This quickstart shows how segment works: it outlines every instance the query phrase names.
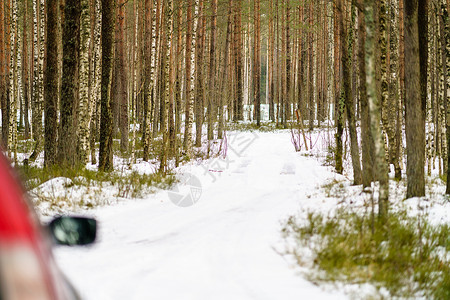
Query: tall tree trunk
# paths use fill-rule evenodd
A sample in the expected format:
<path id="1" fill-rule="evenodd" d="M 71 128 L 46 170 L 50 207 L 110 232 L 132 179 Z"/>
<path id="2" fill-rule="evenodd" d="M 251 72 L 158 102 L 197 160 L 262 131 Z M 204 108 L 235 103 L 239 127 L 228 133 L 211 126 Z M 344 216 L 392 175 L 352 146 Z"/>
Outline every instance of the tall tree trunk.
<path id="1" fill-rule="evenodd" d="M 58 18 L 58 11 L 59 1 L 55 0 L 49 0 L 47 3 L 47 32 L 46 53 L 47 57 L 46 64 L 46 70 L 44 78 L 45 112 L 45 129 L 44 164 L 47 166 L 51 166 L 56 162 L 57 148 L 57 130 L 58 126 L 57 119 L 58 85 L 58 48 L 57 44 Z M 70 40 L 75 37 L 73 35 L 68 39 Z M 73 144 L 70 150 L 73 151 Z M 74 136 L 69 137 L 73 140 Z M 68 121 L 65 118 L 64 121 Z"/>
<path id="2" fill-rule="evenodd" d="M 366 81 L 370 119 L 371 132 L 374 140 L 374 148 L 375 152 L 374 161 L 374 170 L 380 183 L 380 186 L 378 202 L 378 212 L 380 217 L 383 218 L 387 216 L 388 210 L 389 188 L 388 172 L 385 160 L 385 155 L 383 139 L 381 135 L 380 120 L 381 122 L 380 106 L 376 91 L 375 68 L 376 55 L 375 46 L 376 41 L 375 36 L 375 29 L 377 25 L 376 18 L 376 5 L 374 1 L 369 0 L 365 0 L 366 45 L 365 50 L 366 56 L 365 60 L 366 74 Z"/>
<path id="3" fill-rule="evenodd" d="M 195 147 L 201 147 L 202 130 L 204 114 L 204 105 L 203 66 L 204 44 L 205 22 L 205 18 L 203 14 L 203 0 L 199 0 L 199 17 L 197 33 L 196 62 L 196 72 L 195 79 L 196 77 L 195 91 L 196 95 L 194 103 L 195 109 L 195 120 L 196 130 Z"/>
<path id="4" fill-rule="evenodd" d="M 241 24 L 242 4 L 242 0 L 237 0 L 235 6 L 234 19 L 235 23 L 234 38 L 235 65 L 235 78 L 236 86 L 235 84 L 236 94 L 235 101 L 234 120 L 243 120 L 243 80 L 242 76 L 243 71 L 242 67 L 242 28 Z"/>
<path id="5" fill-rule="evenodd" d="M 33 138 L 35 142 L 34 150 L 29 159 L 30 161 L 34 161 L 38 156 L 42 150 L 42 113 L 44 101 L 44 88 L 43 75 L 45 46 L 44 42 L 45 26 L 45 16 L 43 0 L 35 0 L 33 7 L 33 29 L 34 33 L 33 48 L 34 71 L 33 78 L 32 121 L 32 126 Z M 53 160 L 56 155 L 56 150 L 53 156 Z M 56 148 L 56 140 L 54 145 Z"/>
<path id="6" fill-rule="evenodd" d="M 410 1 L 405 1 L 405 18 L 404 22 L 405 34 L 405 57 L 409 58 L 405 62 L 405 87 L 406 93 L 405 97 L 406 111 L 406 131 L 407 153 L 407 198 L 421 196 L 425 195 L 424 163 L 425 155 L 425 124 L 421 94 L 422 86 L 427 84 L 421 81 L 422 78 L 421 73 L 427 71 L 421 67 L 422 60 L 420 54 L 419 18 L 418 15 L 422 14 L 426 14 L 426 11 L 419 10 L 421 0 L 412 0 Z"/>
<path id="7" fill-rule="evenodd" d="M 17 163 L 17 124 L 18 94 L 18 69 L 20 63 L 18 53 L 18 47 L 20 44 L 19 39 L 20 37 L 18 27 L 19 24 L 18 19 L 18 11 L 17 0 L 10 0 L 10 5 L 11 11 L 10 16 L 11 24 L 10 22 L 11 32 L 10 40 L 11 46 L 11 51 L 10 70 L 9 74 L 10 78 L 9 84 L 10 92 L 9 120 L 8 144 L 8 154 L 15 164 Z"/>
<path id="8" fill-rule="evenodd" d="M 91 124 L 90 140 L 91 160 L 91 164 L 97 164 L 97 157 L 95 149 L 95 144 L 99 138 L 99 118 L 101 107 L 101 38 L 101 0 L 93 0 L 93 6 L 92 11 L 93 17 L 93 41 L 94 45 L 93 54 L 93 87 L 92 85 L 93 93 L 92 95 L 93 101 Z"/>
<path id="9" fill-rule="evenodd" d="M 334 42 L 335 46 L 334 55 L 334 72 L 335 94 L 335 122 L 337 129 L 335 137 L 336 141 L 335 164 L 336 172 L 342 175 L 343 171 L 343 148 L 342 137 L 344 129 L 344 112 L 345 106 L 343 100 L 340 96 L 341 92 L 339 77 L 340 79 L 340 54 L 339 47 L 340 43 L 344 43 L 344 41 L 340 41 L 339 32 L 340 20 L 343 12 L 339 9 L 337 1 L 334 4 Z M 310 123 L 314 119 L 310 117 Z"/>
<path id="10" fill-rule="evenodd" d="M 313 89 L 314 91 L 313 74 L 313 27 L 314 23 L 313 10 L 313 5 L 312 1 L 309 5 L 309 32 L 308 36 L 309 58 L 309 73 L 308 78 L 309 86 L 308 90 L 309 100 L 309 128 L 312 132 L 313 128 L 314 130 L 315 111 L 314 94 Z"/>
<path id="11" fill-rule="evenodd" d="M 165 33 L 166 41 L 165 50 L 164 79 L 165 84 L 164 85 L 165 88 L 163 96 L 164 98 L 164 116 L 166 120 L 163 122 L 164 126 L 162 129 L 163 133 L 163 143 L 160 166 L 160 172 L 166 173 L 167 169 L 167 160 L 169 149 L 169 119 L 174 117 L 172 113 L 172 117 L 169 116 L 170 97 L 173 95 L 173 88 L 171 84 L 171 73 L 170 69 L 173 62 L 172 58 L 173 54 L 172 53 L 173 49 L 172 45 L 173 25 L 173 0 L 167 0 L 165 4 Z"/>
<path id="12" fill-rule="evenodd" d="M 341 58 L 343 69 L 343 81 L 342 96 L 344 99 L 347 115 L 351 144 L 351 153 L 354 178 L 354 184 L 357 185 L 361 184 L 362 180 L 358 141 L 357 137 L 356 124 L 352 91 L 351 86 L 351 74 L 349 50 L 347 29 L 344 23 L 343 13 L 344 9 L 343 0 L 338 0 L 339 19 L 340 37 L 341 41 L 340 46 L 342 55 Z"/>
<path id="13" fill-rule="evenodd" d="M 5 32 L 4 30 L 5 56 L 4 64 L 5 62 L 4 79 L 5 91 L 4 95 L 5 99 L 2 108 L 2 129 L 3 143 L 4 151 L 8 151 L 10 146 L 9 143 L 10 130 L 9 125 L 10 121 L 11 95 L 10 83 L 11 79 L 10 73 L 11 69 L 11 34 L 11 4 L 10 0 L 6 0 L 4 3 L 4 15 L 5 17 L 4 22 Z"/>
<path id="14" fill-rule="evenodd" d="M 77 111 L 79 103 L 79 83 L 80 47 L 80 30 L 81 4 L 79 0 L 66 0 L 64 16 L 65 15 L 63 34 L 63 66 L 61 96 L 59 133 L 58 146 L 58 162 L 63 165 L 73 166 L 77 163 L 76 154 L 76 129 L 78 126 L 78 120 Z"/>
<path id="15" fill-rule="evenodd" d="M 129 138 L 128 113 L 128 79 L 126 59 L 127 46 L 125 36 L 125 18 L 126 20 L 125 8 L 126 0 L 117 1 L 117 26 L 116 33 L 117 31 L 116 48 L 117 57 L 115 58 L 117 70 L 116 74 L 117 78 L 117 85 L 119 88 L 117 92 L 118 99 L 116 99 L 118 110 L 118 122 L 121 135 L 120 144 L 120 148 L 123 153 L 128 151 Z"/>
<path id="16" fill-rule="evenodd" d="M 255 23 L 254 34 L 254 53 L 253 76 L 253 91 L 255 116 L 257 122 L 257 126 L 260 126 L 261 116 L 261 111 L 260 113 L 261 105 L 261 98 L 260 100 L 261 88 L 261 47 L 260 42 L 261 44 L 260 19 L 260 0 L 254 0 L 254 19 Z"/>
<path id="17" fill-rule="evenodd" d="M 226 36 L 225 49 L 223 69 L 223 73 L 221 83 L 221 91 L 224 97 L 219 97 L 219 105 L 218 103 L 219 108 L 218 133 L 218 139 L 223 139 L 224 123 L 224 105 L 223 98 L 228 99 L 229 95 L 228 93 L 229 89 L 228 90 L 227 80 L 228 76 L 230 51 L 231 46 L 232 24 L 232 18 L 233 0 L 229 0 L 228 3 L 227 26 Z"/>
<path id="18" fill-rule="evenodd" d="M 186 45 L 190 44 L 186 49 L 186 77 L 187 81 L 186 86 L 186 97 L 185 120 L 185 124 L 184 147 L 187 153 L 190 158 L 192 151 L 192 128 L 194 109 L 194 102 L 195 96 L 194 92 L 195 84 L 195 75 L 196 71 L 195 64 L 196 39 L 198 19 L 198 14 L 199 0 L 194 0 L 194 3 L 190 0 L 188 4 L 188 27 L 187 32 Z M 194 16 L 192 16 L 191 7 L 192 5 L 194 9 Z"/>
<path id="19" fill-rule="evenodd" d="M 284 122 L 285 128 L 287 128 L 287 123 L 290 118 L 291 100 L 291 61 L 290 38 L 290 5 L 288 0 L 285 4 L 286 6 L 285 10 L 286 16 L 286 54 L 285 52 L 286 58 L 286 63 L 285 67 L 286 77 L 286 89 L 284 111 Z"/>
<path id="20" fill-rule="evenodd" d="M 212 140 L 214 137 L 213 129 L 214 131 L 214 125 L 216 118 L 217 111 L 216 106 L 216 94 L 215 87 L 216 67 L 215 63 L 216 59 L 216 54 L 215 52 L 217 40 L 216 34 L 217 18 L 217 8 L 218 0 L 211 0 L 211 22 L 210 51 L 209 74 L 209 79 L 208 88 L 209 94 L 207 102 L 208 124 L 207 132 L 208 140 Z"/>
<path id="21" fill-rule="evenodd" d="M 374 158 L 373 149 L 374 151 L 373 138 L 370 129 L 370 117 L 367 93 L 367 88 L 365 79 L 366 77 L 365 50 L 366 35 L 365 26 L 364 4 L 364 0 L 358 0 L 358 39 L 359 73 L 361 78 L 359 92 L 361 107 L 361 115 L 362 161 L 363 172 L 362 173 L 362 181 L 363 187 L 370 187 L 373 180 L 373 164 Z"/>
<path id="22" fill-rule="evenodd" d="M 445 121 L 447 149 L 447 173 L 446 194 L 450 194 L 450 107 L 449 100 L 450 78 L 449 74 L 450 70 L 450 30 L 449 11 L 450 7 L 449 3 L 450 1 L 447 1 L 447 7 L 444 5 L 441 6 L 441 13 L 442 25 L 441 34 L 443 33 L 441 44 L 442 50 L 444 54 L 442 58 L 443 67 L 444 75 L 444 92 L 443 90 L 445 113 Z"/>
<path id="23" fill-rule="evenodd" d="M 7 142 L 7 121 L 6 123 L 7 115 L 6 92 L 6 64 L 5 33 L 6 29 L 5 22 L 5 10 L 6 0 L 0 4 L 0 101 L 2 113 L 1 117 L 2 119 L 2 135 L 1 146 L 6 150 Z"/>
<path id="24" fill-rule="evenodd" d="M 81 165 L 85 165 L 88 161 L 90 146 L 89 142 L 90 124 L 91 117 L 90 114 L 90 105 L 89 105 L 91 97 L 90 92 L 90 82 L 89 77 L 90 67 L 89 54 L 91 34 L 90 32 L 91 26 L 90 21 L 90 9 L 88 0 L 83 0 L 81 1 L 80 42 L 80 61 L 79 78 L 80 82 L 79 93 L 79 125 L 77 129 L 78 143 L 77 149 L 78 151 L 78 159 Z"/>
<path id="25" fill-rule="evenodd" d="M 22 39 L 23 37 L 22 50 L 22 70 L 23 90 L 23 94 L 24 104 L 23 102 L 24 110 L 23 112 L 24 116 L 24 130 L 25 128 L 24 137 L 25 139 L 29 139 L 30 135 L 29 110 L 30 93 L 29 82 L 29 55 L 28 48 L 29 44 L 28 37 L 28 27 L 29 19 L 28 21 L 29 9 L 29 1 L 25 1 L 24 4 L 23 28 L 23 32 Z M 0 27 L 0 36 L 3 31 Z M 2 44 L 0 41 L 0 48 L 2 48 Z M 0 23 L 2 23 L 2 18 L 0 18 Z M 0 53 L 0 59 L 2 59 L 1 55 Z M 0 92 L 2 91 L 0 87 Z"/>
<path id="26" fill-rule="evenodd" d="M 115 18 L 115 5 L 114 0 L 102 0 L 102 65 L 101 96 L 101 111 L 100 134 L 99 167 L 99 171 L 109 171 L 113 170 L 112 134 L 113 126 L 112 114 L 110 105 L 111 101 L 111 87 L 114 51 L 114 40 Z"/>
<path id="27" fill-rule="evenodd" d="M 268 85 L 267 101 L 269 105 L 269 120 L 274 121 L 274 35 L 274 30 L 273 19 L 274 13 L 273 0 L 269 0 L 269 6 L 270 12 L 269 10 L 268 31 L 268 59 L 269 59 L 267 71 L 268 81 L 267 79 Z"/>

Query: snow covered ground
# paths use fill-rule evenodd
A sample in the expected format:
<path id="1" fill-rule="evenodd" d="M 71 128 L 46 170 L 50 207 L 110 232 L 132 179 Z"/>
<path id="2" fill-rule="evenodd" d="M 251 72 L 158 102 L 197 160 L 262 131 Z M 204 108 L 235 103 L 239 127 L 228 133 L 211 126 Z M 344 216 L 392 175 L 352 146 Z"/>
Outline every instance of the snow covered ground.
<path id="1" fill-rule="evenodd" d="M 348 297 L 341 291 L 327 291 L 301 277 L 293 264 L 276 252 L 285 244 L 280 235 L 281 221 L 303 207 L 335 205 L 335 201 L 311 199 L 311 195 L 327 180 L 343 179 L 326 167 L 321 166 L 315 159 L 295 152 L 291 140 L 290 131 L 281 131 L 274 133 L 229 133 L 228 138 L 229 145 L 227 158 L 217 158 L 186 165 L 176 171 L 181 174 L 189 173 L 198 179 L 179 184 L 172 192 L 162 191 L 151 195 L 144 199 L 136 199 L 87 211 L 86 214 L 95 216 L 99 222 L 99 238 L 94 246 L 82 248 L 56 248 L 55 253 L 58 262 L 63 270 L 86 299 L 100 300 L 105 299 L 344 299 Z M 183 207 L 173 204 L 183 197 L 192 200 L 193 206 Z"/>

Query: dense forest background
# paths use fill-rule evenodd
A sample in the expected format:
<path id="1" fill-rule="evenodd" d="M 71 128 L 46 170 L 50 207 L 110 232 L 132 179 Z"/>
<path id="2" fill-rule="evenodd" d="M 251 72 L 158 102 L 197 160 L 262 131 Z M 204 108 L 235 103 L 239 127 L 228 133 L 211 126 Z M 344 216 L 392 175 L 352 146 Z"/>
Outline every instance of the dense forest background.
<path id="1" fill-rule="evenodd" d="M 282 127 L 300 126 L 308 130 L 329 125 L 336 129 L 334 150 L 336 171 L 342 174 L 343 132 L 348 125 L 354 182 L 368 187 L 373 180 L 381 181 L 380 214 L 386 209 L 388 196 L 388 172 L 391 164 L 395 170 L 395 178 L 400 180 L 405 168 L 408 182 L 407 197 L 422 196 L 425 192 L 424 174 L 436 168 L 444 177 L 448 171 L 450 136 L 449 78 L 450 64 L 449 0 L 334 0 L 252 0 L 187 0 L 4 0 L 0 6 L 0 85 L 2 132 L 2 148 L 17 162 L 18 139 L 33 139 L 33 149 L 26 161 L 34 161 L 43 151 L 45 166 L 62 165 L 71 167 L 88 163 L 99 164 L 99 170 L 113 170 L 113 137 L 120 138 L 120 149 L 130 160 L 158 158 L 162 173 L 169 169 L 169 161 L 179 162 L 192 157 L 194 148 L 210 142 L 222 139 L 226 122 L 243 120 L 246 113 L 259 127 L 262 120 L 261 104 L 268 105 L 268 119 Z M 406 169 L 403 161 L 404 153 L 407 158 Z M 96 148 L 99 141 L 98 159 Z"/>

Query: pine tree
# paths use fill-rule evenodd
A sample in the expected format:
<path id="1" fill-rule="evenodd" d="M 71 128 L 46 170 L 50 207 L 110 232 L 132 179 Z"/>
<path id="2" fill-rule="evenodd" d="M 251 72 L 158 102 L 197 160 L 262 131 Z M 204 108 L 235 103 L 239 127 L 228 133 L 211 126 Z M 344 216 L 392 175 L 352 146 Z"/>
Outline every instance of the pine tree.
<path id="1" fill-rule="evenodd" d="M 112 142 L 113 124 L 111 108 L 111 85 L 113 64 L 114 50 L 115 11 L 115 7 L 114 0 L 102 0 L 102 43 L 102 69 L 101 92 L 101 110 L 100 133 L 99 167 L 99 171 L 111 171 L 113 168 L 113 161 Z"/>
<path id="2" fill-rule="evenodd" d="M 47 18 L 46 65 L 46 69 L 44 75 L 44 82 L 45 86 L 44 90 L 45 96 L 45 135 L 44 158 L 44 162 L 46 166 L 50 166 L 56 163 L 57 147 L 57 130 L 58 126 L 57 117 L 58 88 L 58 47 L 57 49 L 58 11 L 59 1 L 55 0 L 49 0 L 47 3 Z M 70 140 L 73 140 L 73 135 Z M 74 38 L 72 35 L 70 39 Z M 62 148 L 61 151 L 65 151 Z"/>
<path id="3" fill-rule="evenodd" d="M 404 21 L 405 35 L 405 57 L 409 58 L 405 62 L 405 81 L 406 127 L 407 157 L 407 198 L 425 195 L 424 166 L 425 152 L 425 125 L 421 92 L 422 85 L 421 80 L 421 71 L 422 73 L 419 45 L 419 21 L 418 15 L 426 12 L 419 10 L 419 5 L 421 0 L 412 0 L 410 1 L 405 1 L 405 17 Z"/>

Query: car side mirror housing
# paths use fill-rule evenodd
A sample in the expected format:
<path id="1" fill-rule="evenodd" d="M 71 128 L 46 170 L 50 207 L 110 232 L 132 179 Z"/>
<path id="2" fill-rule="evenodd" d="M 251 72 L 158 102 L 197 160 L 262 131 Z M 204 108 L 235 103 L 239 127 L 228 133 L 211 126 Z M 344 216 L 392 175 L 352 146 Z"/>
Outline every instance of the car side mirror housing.
<path id="1" fill-rule="evenodd" d="M 82 217 L 78 217 L 60 216 L 51 221 L 48 225 L 49 230 L 52 237 L 55 243 L 59 245 L 75 246 L 78 245 L 86 245 L 90 244 L 94 242 L 96 238 L 97 228 L 97 222 L 95 219 Z"/>

